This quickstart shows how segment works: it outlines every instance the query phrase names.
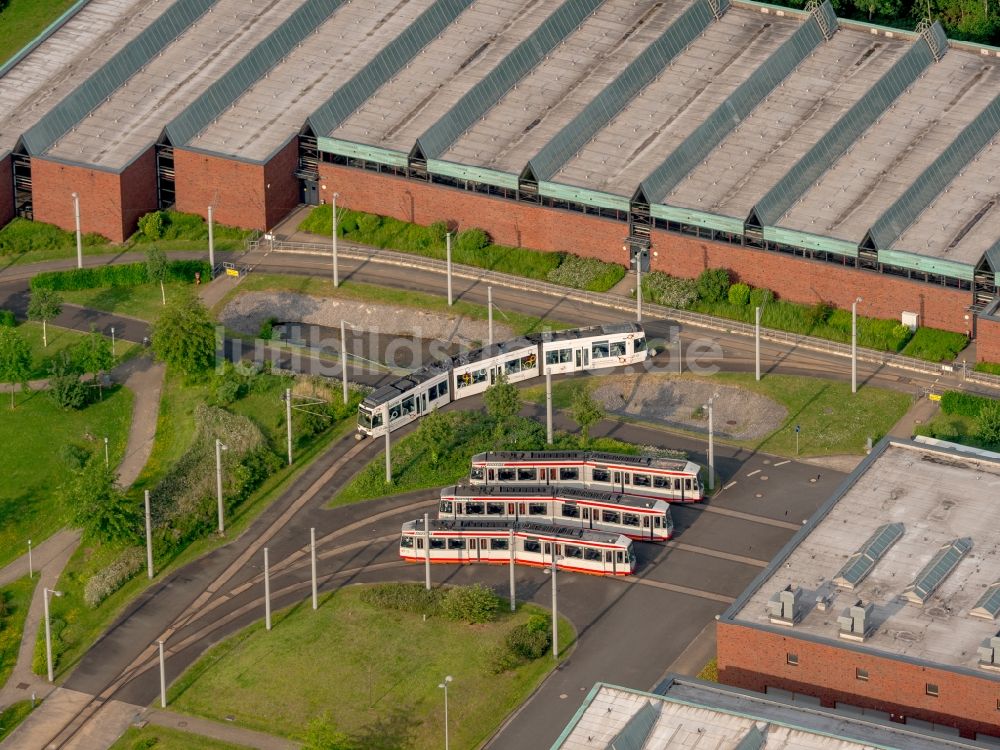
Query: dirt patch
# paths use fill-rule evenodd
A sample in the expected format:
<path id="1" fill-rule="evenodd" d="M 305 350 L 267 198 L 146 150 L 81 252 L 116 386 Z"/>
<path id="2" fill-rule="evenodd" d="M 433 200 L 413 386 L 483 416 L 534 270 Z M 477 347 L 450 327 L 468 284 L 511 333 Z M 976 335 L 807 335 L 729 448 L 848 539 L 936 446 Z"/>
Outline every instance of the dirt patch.
<path id="1" fill-rule="evenodd" d="M 245 334 L 256 335 L 263 321 L 271 317 L 277 318 L 279 322 L 290 322 L 338 328 L 342 320 L 352 329 L 454 343 L 464 346 L 471 346 L 488 340 L 488 325 L 486 321 L 460 316 L 425 311 L 415 308 L 332 298 L 325 298 L 287 292 L 248 292 L 239 295 L 226 305 L 220 316 L 220 321 L 231 329 Z M 494 339 L 499 342 L 513 337 L 513 332 L 508 326 L 494 323 Z"/>
<path id="2" fill-rule="evenodd" d="M 788 416 L 784 406 L 766 397 L 743 388 L 688 378 L 665 375 L 624 375 L 605 378 L 593 391 L 593 395 L 609 412 L 663 423 L 688 430 L 708 433 L 708 415 L 704 406 L 713 395 L 713 426 L 715 434 L 735 440 L 755 440 L 765 437 L 779 428 Z"/>

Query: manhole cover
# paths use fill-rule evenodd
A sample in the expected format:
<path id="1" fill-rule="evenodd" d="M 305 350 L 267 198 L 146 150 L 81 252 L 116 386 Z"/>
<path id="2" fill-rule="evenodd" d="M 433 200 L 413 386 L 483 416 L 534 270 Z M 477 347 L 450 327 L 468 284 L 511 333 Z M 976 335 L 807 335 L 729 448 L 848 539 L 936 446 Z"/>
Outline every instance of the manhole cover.
<path id="1" fill-rule="evenodd" d="M 755 497 L 759 499 L 763 497 L 762 493 L 755 493 Z"/>
<path id="2" fill-rule="evenodd" d="M 769 465 L 771 462 L 771 460 L 769 459 L 764 459 L 763 462 L 765 465 Z"/>
<path id="3" fill-rule="evenodd" d="M 185 721 L 179 721 L 178 724 L 179 727 L 183 727 L 182 728 L 187 726 L 187 722 Z"/>
<path id="4" fill-rule="evenodd" d="M 226 717 L 225 715 L 225 720 L 228 721 L 232 722 L 235 721 L 235 716 L 233 715 L 227 715 Z"/>
<path id="5" fill-rule="evenodd" d="M 568 698 L 568 695 L 564 693 L 559 695 L 560 699 L 564 699 Z"/>
<path id="6" fill-rule="evenodd" d="M 22 682 L 17 685 L 17 689 L 22 690 L 27 690 L 30 684 Z"/>
<path id="7" fill-rule="evenodd" d="M 809 481 L 811 483 L 816 483 L 817 479 L 815 478 L 810 478 Z"/>
<path id="8" fill-rule="evenodd" d="M 766 481 L 768 480 L 768 476 L 767 475 L 763 475 L 760 477 L 761 481 Z"/>

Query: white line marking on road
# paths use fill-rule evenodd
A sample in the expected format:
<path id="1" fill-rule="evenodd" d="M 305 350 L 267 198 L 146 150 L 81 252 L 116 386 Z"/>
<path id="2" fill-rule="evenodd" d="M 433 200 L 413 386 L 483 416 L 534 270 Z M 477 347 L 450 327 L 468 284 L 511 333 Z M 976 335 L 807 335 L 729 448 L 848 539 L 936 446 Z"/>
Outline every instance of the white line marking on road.
<path id="1" fill-rule="evenodd" d="M 757 469 L 747 474 L 747 477 L 751 477 L 761 472 L 761 469 Z"/>
<path id="2" fill-rule="evenodd" d="M 790 460 L 784 460 L 784 461 L 776 463 L 773 465 L 776 467 L 782 466 L 791 462 Z"/>
<path id="3" fill-rule="evenodd" d="M 737 482 L 735 479 L 727 484 L 721 489 L 726 490 L 734 486 Z"/>

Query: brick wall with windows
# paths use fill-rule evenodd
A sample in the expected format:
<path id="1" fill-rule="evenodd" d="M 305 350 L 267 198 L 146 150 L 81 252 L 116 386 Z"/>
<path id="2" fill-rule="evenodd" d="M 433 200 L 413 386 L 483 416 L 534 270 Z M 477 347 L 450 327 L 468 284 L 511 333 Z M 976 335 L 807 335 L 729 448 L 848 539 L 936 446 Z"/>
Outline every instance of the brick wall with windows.
<path id="1" fill-rule="evenodd" d="M 792 628 L 784 635 L 733 622 L 720 621 L 717 626 L 717 653 L 720 682 L 761 693 L 770 687 L 814 696 L 830 707 L 839 702 L 890 713 L 898 722 L 907 717 L 958 728 L 965 737 L 972 738 L 978 733 L 1000 736 L 1000 677 L 985 674 L 981 677 L 963 674 L 943 668 L 925 667 L 873 652 L 856 651 L 833 643 L 820 643 L 797 638 Z"/>
<path id="2" fill-rule="evenodd" d="M 6 225 L 14 216 L 14 205 L 12 163 L 10 155 L 0 159 L 0 227 Z"/>

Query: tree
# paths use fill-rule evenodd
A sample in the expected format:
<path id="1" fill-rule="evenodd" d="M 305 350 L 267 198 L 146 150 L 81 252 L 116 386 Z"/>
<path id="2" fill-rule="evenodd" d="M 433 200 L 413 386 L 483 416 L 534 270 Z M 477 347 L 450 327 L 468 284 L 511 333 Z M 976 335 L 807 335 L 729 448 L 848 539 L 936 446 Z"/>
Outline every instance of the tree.
<path id="1" fill-rule="evenodd" d="M 14 388 L 18 383 L 26 387 L 31 370 L 32 357 L 30 347 L 24 338 L 16 329 L 8 327 L 0 327 L 0 382 L 8 383 L 11 387 L 11 409 L 15 408 L 14 393 Z"/>
<path id="2" fill-rule="evenodd" d="M 101 393 L 103 399 L 103 385 L 101 381 L 101 374 L 108 372 L 114 364 L 114 358 L 110 341 L 92 326 L 90 333 L 76 345 L 74 355 L 74 360 L 82 371 L 91 374 Z"/>
<path id="3" fill-rule="evenodd" d="M 589 429 L 606 415 L 602 405 L 596 401 L 585 387 L 581 387 L 574 393 L 571 406 L 571 416 L 580 428 L 582 436 L 583 446 L 587 445 L 589 438 Z"/>
<path id="4" fill-rule="evenodd" d="M 118 543 L 133 543 L 141 540 L 142 515 L 138 503 L 129 500 L 116 484 L 117 476 L 113 469 L 105 466 L 103 459 L 91 458 L 80 471 L 76 473 L 62 489 L 67 504 L 72 509 L 74 522 L 85 530 L 88 535 L 104 541 Z"/>
<path id="5" fill-rule="evenodd" d="M 992 400 L 982 406 L 978 420 L 978 425 L 977 436 L 984 444 L 995 446 L 1000 446 L 1000 400 Z"/>
<path id="6" fill-rule="evenodd" d="M 80 379 L 79 373 L 67 353 L 63 351 L 53 362 L 50 367 L 49 389 L 48 394 L 57 405 L 65 409 L 80 409 L 85 405 L 87 397 L 86 388 Z"/>
<path id="7" fill-rule="evenodd" d="M 358 745 L 342 732 L 338 731 L 327 713 L 322 716 L 316 717 L 308 724 L 306 731 L 304 745 L 305 750 L 357 750 Z"/>
<path id="8" fill-rule="evenodd" d="M 437 466 L 443 454 L 449 450 L 454 442 L 455 434 L 454 426 L 450 417 L 435 409 L 424 416 L 420 423 L 418 434 L 429 454 L 431 466 Z"/>
<path id="9" fill-rule="evenodd" d="M 47 321 L 57 316 L 61 313 L 62 300 L 56 291 L 43 288 L 31 290 L 27 312 L 29 319 L 43 322 L 43 346 L 47 348 Z"/>
<path id="10" fill-rule="evenodd" d="M 157 357 L 168 364 L 179 368 L 189 375 L 195 375 L 211 368 L 215 360 L 215 337 L 214 326 L 204 305 L 193 294 L 187 293 L 178 296 L 166 307 L 153 327 L 152 342 L 154 351 Z"/>
<path id="11" fill-rule="evenodd" d="M 167 276 L 168 264 L 165 253 L 157 247 L 151 247 L 147 252 L 146 268 L 148 277 L 152 281 L 160 284 L 162 304 L 166 305 L 164 282 Z"/>
<path id="12" fill-rule="evenodd" d="M 521 400 L 519 392 L 515 386 L 509 382 L 505 374 L 501 371 L 492 385 L 488 387 L 484 394 L 484 403 L 488 414 L 494 424 L 494 435 L 498 450 L 500 444 L 507 435 L 521 409 Z"/>

